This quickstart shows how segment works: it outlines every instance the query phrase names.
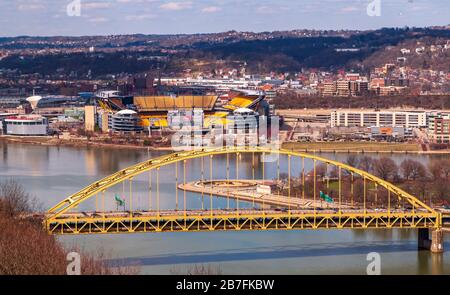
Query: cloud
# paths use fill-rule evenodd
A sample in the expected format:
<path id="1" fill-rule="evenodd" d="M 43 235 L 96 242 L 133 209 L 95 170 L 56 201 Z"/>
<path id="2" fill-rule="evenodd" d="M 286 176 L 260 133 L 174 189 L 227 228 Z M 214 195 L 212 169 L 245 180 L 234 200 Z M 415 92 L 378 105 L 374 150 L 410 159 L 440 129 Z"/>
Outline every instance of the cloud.
<path id="1" fill-rule="evenodd" d="M 89 18 L 88 21 L 94 23 L 101 23 L 108 22 L 109 20 L 108 18 L 104 17 L 96 17 L 94 18 Z"/>
<path id="2" fill-rule="evenodd" d="M 139 15 L 129 15 L 125 16 L 125 19 L 128 21 L 140 21 L 149 19 L 153 19 L 156 18 L 156 15 L 150 14 L 141 14 Z"/>
<path id="3" fill-rule="evenodd" d="M 160 6 L 161 9 L 166 10 L 173 10 L 173 11 L 189 9 L 192 8 L 192 2 L 188 1 L 184 1 L 186 2 L 168 2 L 161 5 Z"/>
<path id="4" fill-rule="evenodd" d="M 46 8 L 45 7 L 43 4 L 39 3 L 25 3 L 23 4 L 19 4 L 17 8 L 21 11 L 39 10 Z"/>
<path id="5" fill-rule="evenodd" d="M 86 10 L 93 9 L 104 9 L 109 8 L 113 5 L 112 4 L 111 2 L 88 2 L 86 3 L 82 3 L 82 9 L 88 9 Z"/>
<path id="6" fill-rule="evenodd" d="M 275 13 L 274 9 L 272 7 L 268 6 L 261 6 L 257 8 L 256 11 L 259 14 L 271 14 Z"/>
<path id="7" fill-rule="evenodd" d="M 214 6 L 208 6 L 210 7 L 206 7 L 201 10 L 204 13 L 213 13 L 218 12 L 222 10 L 220 7 Z"/>
<path id="8" fill-rule="evenodd" d="M 361 10 L 354 6 L 348 6 L 343 8 L 342 9 L 341 7 L 340 12 L 345 13 L 349 13 L 358 11 Z"/>

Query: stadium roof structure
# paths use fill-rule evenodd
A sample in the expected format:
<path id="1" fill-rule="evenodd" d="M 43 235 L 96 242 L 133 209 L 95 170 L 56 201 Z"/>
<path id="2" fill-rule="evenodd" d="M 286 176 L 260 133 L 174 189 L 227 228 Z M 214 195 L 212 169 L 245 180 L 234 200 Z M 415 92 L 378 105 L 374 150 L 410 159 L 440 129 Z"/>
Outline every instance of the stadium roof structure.
<path id="1" fill-rule="evenodd" d="M 158 112 L 181 109 L 202 109 L 206 111 L 212 111 L 219 97 L 215 96 L 175 96 L 138 96 L 134 97 L 134 103 L 140 113 L 145 112 Z"/>

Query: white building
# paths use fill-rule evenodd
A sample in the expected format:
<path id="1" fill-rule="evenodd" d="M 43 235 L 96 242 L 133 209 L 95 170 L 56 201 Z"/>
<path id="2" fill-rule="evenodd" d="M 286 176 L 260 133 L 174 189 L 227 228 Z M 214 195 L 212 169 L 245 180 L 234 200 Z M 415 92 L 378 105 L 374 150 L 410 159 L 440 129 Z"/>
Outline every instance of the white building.
<path id="1" fill-rule="evenodd" d="M 331 127 L 362 127 L 401 126 L 408 128 L 423 127 L 427 126 L 427 116 L 426 112 L 412 112 L 390 111 L 335 111 L 331 113 Z"/>
<path id="2" fill-rule="evenodd" d="M 4 125 L 6 129 L 5 134 L 9 135 L 24 136 L 44 136 L 48 134 L 48 122 L 47 118 L 41 116 L 31 115 L 26 116 L 21 116 L 9 117 L 4 120 Z"/>
<path id="3" fill-rule="evenodd" d="M 139 125 L 140 120 L 138 115 L 136 111 L 130 110 L 122 110 L 108 117 L 109 121 L 108 129 L 114 132 L 124 133 L 135 132 L 139 132 L 143 131 L 143 127 Z"/>

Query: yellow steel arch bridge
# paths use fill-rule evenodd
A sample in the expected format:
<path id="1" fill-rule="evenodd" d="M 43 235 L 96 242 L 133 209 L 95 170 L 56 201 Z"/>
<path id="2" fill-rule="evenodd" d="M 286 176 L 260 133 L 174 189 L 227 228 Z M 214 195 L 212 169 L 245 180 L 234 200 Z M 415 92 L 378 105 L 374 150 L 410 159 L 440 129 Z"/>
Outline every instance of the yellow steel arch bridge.
<path id="1" fill-rule="evenodd" d="M 441 214 L 417 198 L 383 179 L 346 164 L 313 155 L 281 149 L 275 150 L 257 147 L 206 149 L 177 152 L 151 159 L 124 169 L 93 183 L 62 201 L 48 211 L 44 221 L 49 234 L 96 234 L 162 232 L 272 230 L 332 229 L 388 229 L 397 228 L 440 229 L 442 221 Z M 164 207 L 166 195 L 161 196 L 161 186 L 167 187 L 172 181 L 175 191 L 169 195 L 175 199 L 175 208 Z M 201 208 L 189 208 L 187 191 L 201 197 Z M 147 180 L 146 188 L 140 193 L 134 192 L 133 181 L 140 177 Z M 201 172 L 201 179 L 193 182 L 186 181 L 190 171 Z M 239 177 L 239 165 L 244 165 L 244 157 L 247 162 L 247 178 Z M 276 165 L 276 176 L 272 180 L 267 174 L 265 166 Z M 159 174 L 164 167 L 174 175 L 174 179 Z M 286 171 L 281 172 L 280 157 L 284 157 Z M 230 162 L 236 169 L 234 177 L 230 179 Z M 215 174 L 226 171 L 226 179 L 218 178 Z M 115 187 L 122 190 L 114 196 L 109 191 Z M 189 161 L 201 161 L 201 165 L 192 166 Z M 273 163 L 265 161 L 269 156 L 275 159 Z M 227 201 L 218 205 L 217 198 Z M 219 157 L 222 161 L 219 166 L 216 161 Z M 269 192 L 260 190 L 274 188 Z M 95 204 L 83 206 L 90 202 Z"/>

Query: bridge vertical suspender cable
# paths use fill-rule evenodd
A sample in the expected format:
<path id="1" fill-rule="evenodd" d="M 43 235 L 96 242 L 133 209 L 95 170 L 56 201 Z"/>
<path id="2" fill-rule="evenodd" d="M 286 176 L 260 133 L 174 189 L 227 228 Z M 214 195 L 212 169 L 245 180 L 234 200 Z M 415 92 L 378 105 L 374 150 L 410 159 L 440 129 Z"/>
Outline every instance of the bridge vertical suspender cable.
<path id="1" fill-rule="evenodd" d="M 277 181 L 280 181 L 280 157 L 278 154 L 277 161 Z"/>
<path id="2" fill-rule="evenodd" d="M 277 187 L 278 187 L 277 191 L 278 199 L 280 196 L 280 155 L 276 155 L 278 156 L 277 163 Z"/>
<path id="3" fill-rule="evenodd" d="M 325 172 L 326 176 L 325 174 L 326 178 L 326 182 L 327 194 L 329 193 L 329 185 L 330 175 L 328 171 L 329 169 L 329 165 L 330 164 L 326 163 L 326 174 Z"/>
<path id="4" fill-rule="evenodd" d="M 280 195 L 280 155 L 277 155 L 277 194 L 278 200 L 281 196 Z"/>
<path id="5" fill-rule="evenodd" d="M 157 217 L 158 229 L 160 226 L 160 221 L 161 217 L 160 210 L 160 191 L 159 174 L 160 168 L 159 166 L 156 170 L 156 177 L 157 175 L 156 183 L 157 193 L 156 191 L 157 199 L 156 201 L 157 205 Z"/>
<path id="6" fill-rule="evenodd" d="M 184 225 L 186 229 L 187 221 L 187 212 L 186 195 L 186 189 L 184 189 L 183 192 L 183 201 L 184 209 L 183 207 L 184 215 Z M 186 187 L 186 160 L 184 160 L 183 163 L 183 187 Z"/>
<path id="7" fill-rule="evenodd" d="M 129 193 L 130 203 L 129 207 L 130 211 L 129 217 L 130 215 L 130 227 L 132 230 L 133 213 L 133 209 L 132 188 L 132 182 L 133 178 L 130 178 L 129 181 Z"/>
<path id="8" fill-rule="evenodd" d="M 366 213 L 366 178 L 364 175 L 363 180 L 363 210 L 365 216 Z"/>
<path id="9" fill-rule="evenodd" d="M 204 157 L 201 157 L 201 181 L 203 187 L 204 185 Z M 202 211 L 203 211 L 205 207 L 204 206 L 204 190 L 203 188 L 201 193 L 202 205 Z"/>
<path id="10" fill-rule="evenodd" d="M 288 210 L 290 216 L 291 214 L 291 155 L 288 155 L 288 197 L 289 205 Z M 290 225 L 290 217 L 289 219 L 289 227 Z"/>
<path id="11" fill-rule="evenodd" d="M 252 152 L 252 179 L 255 184 L 255 164 L 254 162 L 255 154 L 256 153 Z M 254 209 L 255 207 L 255 195 L 257 194 L 253 194 L 252 199 L 252 205 Z"/>
<path id="12" fill-rule="evenodd" d="M 314 159 L 313 162 L 313 179 L 314 177 L 313 186 L 313 195 L 314 213 L 314 226 L 316 226 L 316 215 L 317 211 L 316 206 L 317 208 L 316 199 L 316 186 L 317 178 L 316 163 L 316 159 Z"/>
<path id="13" fill-rule="evenodd" d="M 305 205 L 305 159 L 306 158 L 302 157 L 302 201 L 304 207 Z"/>
<path id="14" fill-rule="evenodd" d="M 230 177 L 229 172 L 229 153 L 227 153 L 226 156 L 226 176 L 227 184 L 229 184 Z M 231 209 L 230 208 L 230 190 L 231 189 L 227 188 L 227 210 Z"/>
<path id="15" fill-rule="evenodd" d="M 105 208 L 105 190 L 103 190 L 102 193 L 102 204 L 103 220 L 103 229 L 104 231 L 106 227 L 106 223 Z"/>
<path id="16" fill-rule="evenodd" d="M 149 174 L 148 177 L 149 175 L 148 181 L 149 179 L 149 211 L 153 210 L 152 209 L 152 170 L 149 170 Z"/>
<path id="17" fill-rule="evenodd" d="M 378 202 L 378 184 L 376 183 L 374 183 L 375 187 L 375 208 L 377 208 Z"/>
<path id="18" fill-rule="evenodd" d="M 126 192 L 125 194 L 126 188 L 126 182 L 124 179 L 122 182 L 122 198 L 125 202 L 126 198 Z M 125 209 L 125 204 L 123 207 L 124 211 L 125 211 L 126 207 Z"/>
<path id="19" fill-rule="evenodd" d="M 364 211 L 363 216 L 363 224 L 365 227 L 366 223 L 366 212 L 367 214 L 366 209 L 366 178 L 367 177 L 363 176 L 363 213 Z"/>
<path id="20" fill-rule="evenodd" d="M 175 209 L 176 207 L 175 211 L 178 211 L 179 206 L 179 202 L 178 187 L 178 180 L 179 182 L 178 176 L 179 178 L 178 173 L 178 162 L 176 162 L 175 165 L 175 179 L 176 177 L 175 192 L 176 204 Z M 185 187 L 184 189 L 186 189 Z"/>
<path id="21" fill-rule="evenodd" d="M 265 152 L 263 152 L 262 161 L 262 179 L 264 185 L 265 183 Z M 262 197 L 263 215 L 264 216 L 263 221 L 263 227 L 265 227 L 265 197 L 263 193 Z"/>
<path id="22" fill-rule="evenodd" d="M 236 154 L 236 180 L 239 180 L 239 155 L 241 154 L 237 153 Z M 240 200 L 239 197 L 240 199 L 239 195 L 241 194 L 237 194 L 236 206 L 237 214 L 238 216 L 239 214 L 239 204 Z"/>
<path id="23" fill-rule="evenodd" d="M 390 206 L 391 198 L 391 193 L 389 189 L 388 192 L 388 225 L 390 225 L 391 211 L 391 204 Z"/>
<path id="24" fill-rule="evenodd" d="M 211 155 L 210 158 L 210 194 L 210 205 L 211 227 L 213 224 L 213 204 L 213 169 L 212 171 L 213 163 L 213 155 Z"/>
<path id="25" fill-rule="evenodd" d="M 354 207 L 354 174 L 355 173 L 351 172 L 351 206 Z"/>
<path id="26" fill-rule="evenodd" d="M 339 174 L 339 182 L 338 187 L 339 193 L 338 191 L 339 201 L 339 205 L 338 203 L 339 209 L 338 208 L 339 215 L 339 225 L 340 223 L 341 216 L 342 210 L 341 212 L 342 206 L 341 208 L 342 200 L 342 168 L 340 167 L 338 168 Z"/>

